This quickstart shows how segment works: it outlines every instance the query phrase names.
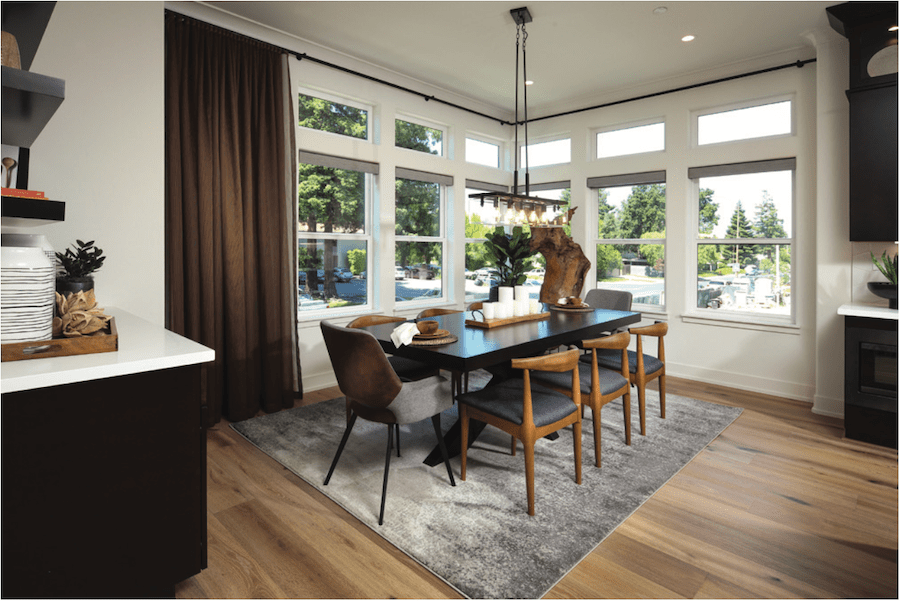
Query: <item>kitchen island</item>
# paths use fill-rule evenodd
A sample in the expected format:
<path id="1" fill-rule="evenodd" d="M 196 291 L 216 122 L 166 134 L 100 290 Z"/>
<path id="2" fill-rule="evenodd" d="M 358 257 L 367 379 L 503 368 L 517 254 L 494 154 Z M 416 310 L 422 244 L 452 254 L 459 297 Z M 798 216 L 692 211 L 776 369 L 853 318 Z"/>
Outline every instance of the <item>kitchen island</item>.
<path id="1" fill-rule="evenodd" d="M 214 351 L 119 309 L 109 308 L 105 311 L 116 319 L 119 350 L 105 353 L 3 362 L 0 377 L 2 388 L 2 597 L 173 597 L 174 585 L 206 568 L 206 487 L 205 410 L 200 387 L 201 364 L 214 360 Z"/>

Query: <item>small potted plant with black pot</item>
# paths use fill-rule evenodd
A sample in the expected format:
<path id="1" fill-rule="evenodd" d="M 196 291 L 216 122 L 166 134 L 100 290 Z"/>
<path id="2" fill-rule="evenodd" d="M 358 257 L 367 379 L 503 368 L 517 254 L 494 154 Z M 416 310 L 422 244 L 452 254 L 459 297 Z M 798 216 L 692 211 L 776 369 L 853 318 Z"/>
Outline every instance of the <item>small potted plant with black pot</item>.
<path id="1" fill-rule="evenodd" d="M 57 252 L 56 256 L 60 262 L 62 272 L 57 275 L 56 284 L 57 292 L 65 296 L 69 293 L 73 293 L 90 290 L 94 288 L 93 274 L 101 268 L 105 259 L 102 249 L 94 245 L 94 241 L 84 242 L 76 239 L 76 246 L 66 249 L 64 253 Z"/>
<path id="2" fill-rule="evenodd" d="M 874 264 L 887 279 L 887 282 L 868 282 L 867 286 L 870 291 L 877 296 L 888 299 L 890 309 L 898 309 L 898 255 L 895 254 L 893 258 L 888 256 L 887 251 L 883 252 L 880 260 L 870 251 L 871 258 Z"/>

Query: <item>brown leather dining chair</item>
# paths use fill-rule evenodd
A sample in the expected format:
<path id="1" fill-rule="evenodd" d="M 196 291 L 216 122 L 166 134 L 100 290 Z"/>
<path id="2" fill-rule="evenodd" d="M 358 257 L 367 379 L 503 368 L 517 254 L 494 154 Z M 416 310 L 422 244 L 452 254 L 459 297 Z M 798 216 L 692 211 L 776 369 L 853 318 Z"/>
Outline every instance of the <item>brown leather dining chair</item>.
<path id="1" fill-rule="evenodd" d="M 573 350 L 560 353 L 512 360 L 512 368 L 523 370 L 523 378 L 512 378 L 477 391 L 456 395 L 459 408 L 462 441 L 468 441 L 469 419 L 478 420 L 498 428 L 523 442 L 525 458 L 527 509 L 529 515 L 535 515 L 534 469 L 535 453 L 535 441 L 572 424 L 576 483 L 581 484 L 581 390 L 578 369 L 579 351 Z M 567 395 L 532 382 L 531 375 L 533 370 L 568 373 L 571 393 Z M 467 444 L 461 444 L 461 480 L 466 481 L 467 457 Z"/>
<path id="2" fill-rule="evenodd" d="M 429 308 L 423 310 L 417 315 L 417 319 L 432 317 L 451 314 L 461 313 L 462 311 L 456 309 L 436 308 Z"/>
<path id="3" fill-rule="evenodd" d="M 652 325 L 628 329 L 630 333 L 636 335 L 636 351 L 628 351 L 627 356 L 630 383 L 638 389 L 638 398 L 641 434 L 646 436 L 646 384 L 655 379 L 659 379 L 660 416 L 665 420 L 665 359 L 664 338 L 667 332 L 667 322 L 657 321 Z M 597 365 L 616 371 L 622 369 L 622 356 L 617 352 L 610 350 L 597 350 Z M 656 356 L 644 354 L 642 336 L 656 337 L 658 340 Z"/>
<path id="4" fill-rule="evenodd" d="M 403 357 L 388 354 L 388 359 L 398 376 L 404 381 L 415 381 L 439 375 L 440 370 L 435 366 Z M 405 318 L 385 315 L 365 315 L 355 319 L 348 324 L 347 328 L 359 328 L 386 323 L 399 323 L 407 321 Z"/>
<path id="5" fill-rule="evenodd" d="M 621 332 L 614 335 L 583 341 L 580 346 L 589 351 L 590 363 L 579 361 L 578 369 L 582 399 L 582 415 L 585 406 L 590 407 L 593 424 L 593 434 L 595 449 L 595 466 L 601 468 L 601 410 L 603 406 L 622 396 L 623 400 L 624 424 L 626 445 L 631 445 L 631 416 L 629 375 L 627 367 L 626 351 L 630 341 L 630 335 L 626 332 Z M 545 371 L 532 371 L 532 381 L 567 395 L 572 394 L 568 374 Z M 598 349 L 617 351 L 621 354 L 622 364 L 619 371 L 614 371 L 598 366 L 597 359 Z"/>
<path id="6" fill-rule="evenodd" d="M 451 485 L 455 484 L 440 423 L 440 413 L 452 407 L 453 401 L 449 384 L 443 377 L 437 376 L 413 382 L 402 382 L 392 368 L 375 337 L 365 330 L 339 327 L 322 320 L 320 325 L 325 343 L 340 390 L 350 403 L 351 415 L 324 483 L 328 485 L 358 416 L 370 421 L 387 425 L 387 444 L 379 521 L 379 526 L 383 523 L 394 432 L 398 439 L 397 451 L 399 456 L 399 426 L 418 422 L 427 418 L 431 419 Z"/>

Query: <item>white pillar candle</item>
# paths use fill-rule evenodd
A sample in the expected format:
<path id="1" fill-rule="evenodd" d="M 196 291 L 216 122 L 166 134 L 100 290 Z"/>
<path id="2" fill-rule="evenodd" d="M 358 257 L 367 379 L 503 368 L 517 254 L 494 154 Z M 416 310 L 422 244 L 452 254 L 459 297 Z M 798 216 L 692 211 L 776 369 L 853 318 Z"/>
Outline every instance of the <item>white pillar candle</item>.
<path id="1" fill-rule="evenodd" d="M 495 318 L 500 319 L 504 319 L 508 317 L 507 312 L 507 307 L 505 303 L 501 303 L 493 303 L 494 308 L 494 312 Z"/>
<path id="2" fill-rule="evenodd" d="M 517 300 L 515 303 L 515 316 L 520 317 L 528 315 L 528 310 L 529 304 L 527 300 Z"/>
<path id="3" fill-rule="evenodd" d="M 537 314 L 541 313 L 542 308 L 541 303 L 539 299 L 529 299 L 530 307 L 530 314 Z"/>
<path id="4" fill-rule="evenodd" d="M 513 302 L 514 288 L 509 286 L 502 286 L 498 288 L 498 299 L 500 303 Z"/>
<path id="5" fill-rule="evenodd" d="M 482 307 L 482 311 L 485 319 L 495 319 L 494 303 L 488 302 L 484 302 Z"/>
<path id="6" fill-rule="evenodd" d="M 515 299 L 516 301 L 527 300 L 529 297 L 526 287 L 523 285 L 519 285 L 514 287 Z"/>

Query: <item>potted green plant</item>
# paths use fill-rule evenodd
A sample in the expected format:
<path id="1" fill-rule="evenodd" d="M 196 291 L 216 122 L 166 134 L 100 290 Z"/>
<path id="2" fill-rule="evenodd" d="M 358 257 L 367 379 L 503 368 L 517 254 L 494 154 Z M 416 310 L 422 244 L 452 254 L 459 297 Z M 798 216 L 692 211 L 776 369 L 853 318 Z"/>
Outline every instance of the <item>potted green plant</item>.
<path id="1" fill-rule="evenodd" d="M 57 252 L 56 256 L 60 261 L 62 273 L 57 275 L 56 284 L 57 292 L 64 295 L 70 292 L 86 291 L 94 288 L 93 274 L 101 268 L 105 259 L 102 249 L 94 245 L 94 241 L 84 242 L 76 239 L 76 245 L 66 249 L 64 253 Z"/>
<path id="2" fill-rule="evenodd" d="M 521 227 L 514 227 L 511 234 L 506 234 L 502 226 L 498 226 L 494 231 L 486 235 L 485 249 L 487 257 L 498 271 L 499 286 L 514 286 L 524 284 L 527 278 L 526 274 L 529 264 L 529 260 L 535 253 L 531 248 L 531 235 L 525 233 Z M 490 301 L 497 301 L 498 292 L 496 287 L 492 287 L 490 294 Z"/>
<path id="3" fill-rule="evenodd" d="M 898 255 L 895 254 L 893 258 L 888 257 L 887 251 L 884 251 L 880 259 L 875 257 L 874 253 L 870 253 L 872 260 L 875 265 L 887 279 L 887 282 L 868 282 L 867 287 L 875 295 L 889 300 L 889 308 L 894 309 L 898 309 L 897 283 L 898 285 Z"/>

